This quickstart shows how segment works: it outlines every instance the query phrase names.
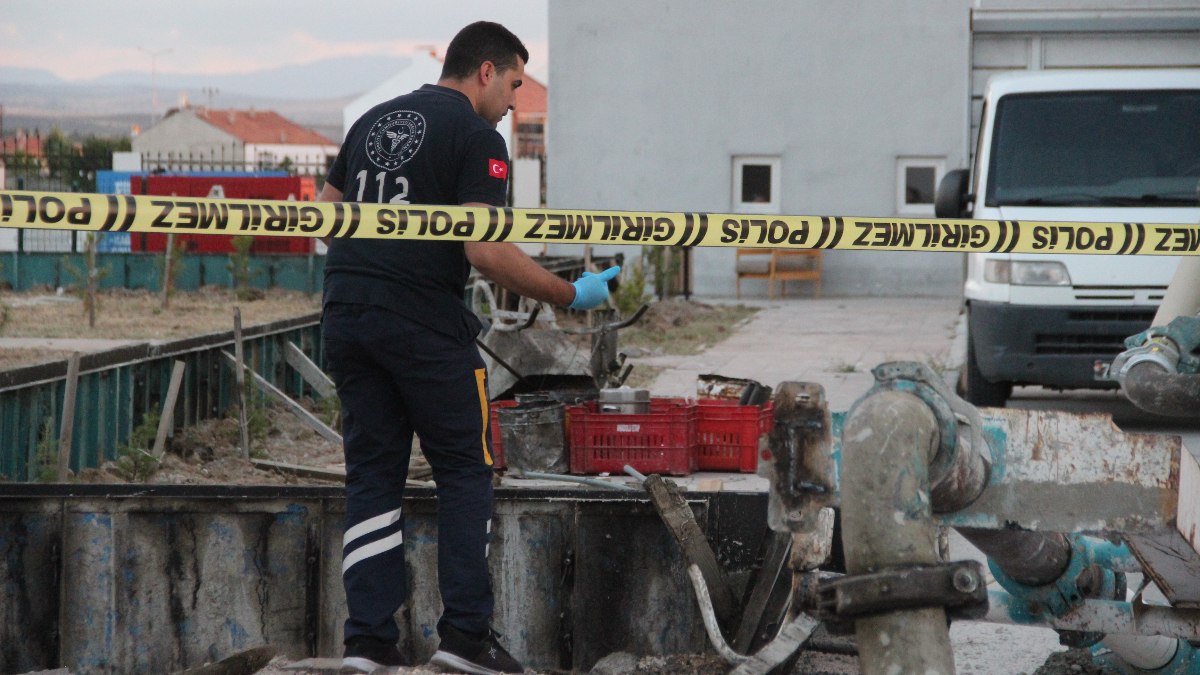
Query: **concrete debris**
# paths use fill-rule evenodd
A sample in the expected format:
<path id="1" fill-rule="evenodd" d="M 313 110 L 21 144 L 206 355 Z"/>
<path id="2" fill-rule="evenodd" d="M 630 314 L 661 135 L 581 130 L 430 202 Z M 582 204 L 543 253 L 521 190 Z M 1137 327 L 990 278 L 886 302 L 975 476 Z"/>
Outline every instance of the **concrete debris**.
<path id="1" fill-rule="evenodd" d="M 180 675 L 252 675 L 268 664 L 276 654 L 275 647 L 268 645 L 253 648 L 239 652 L 219 661 L 183 671 Z"/>
<path id="2" fill-rule="evenodd" d="M 637 669 L 639 661 L 635 655 L 625 652 L 615 652 L 606 656 L 598 661 L 589 672 L 592 675 L 625 675 L 633 672 Z"/>

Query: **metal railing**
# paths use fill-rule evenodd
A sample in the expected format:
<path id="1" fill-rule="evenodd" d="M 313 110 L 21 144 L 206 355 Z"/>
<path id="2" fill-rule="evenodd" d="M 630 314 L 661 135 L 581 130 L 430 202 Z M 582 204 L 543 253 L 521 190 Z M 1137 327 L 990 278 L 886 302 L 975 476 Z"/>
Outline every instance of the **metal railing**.
<path id="1" fill-rule="evenodd" d="M 129 441 L 132 432 L 148 414 L 161 413 L 174 360 L 182 360 L 187 366 L 174 411 L 175 429 L 223 416 L 234 401 L 234 375 L 223 361 L 222 350 L 232 350 L 233 332 L 229 331 L 158 344 L 141 344 L 81 356 L 75 408 L 70 467 L 75 472 L 116 459 L 120 448 Z M 61 427 L 68 363 L 62 360 L 0 372 L 0 476 L 9 481 L 34 481 L 49 452 L 57 458 L 58 434 Z M 300 375 L 286 365 L 285 344 L 292 341 L 319 365 L 323 363 L 318 313 L 247 328 L 243 333 L 247 366 L 293 397 L 310 394 Z"/>

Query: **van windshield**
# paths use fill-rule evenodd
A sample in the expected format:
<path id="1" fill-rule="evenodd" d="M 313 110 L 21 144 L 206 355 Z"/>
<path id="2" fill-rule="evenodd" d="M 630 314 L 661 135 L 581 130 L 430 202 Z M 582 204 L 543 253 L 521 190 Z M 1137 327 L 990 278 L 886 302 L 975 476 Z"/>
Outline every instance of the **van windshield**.
<path id="1" fill-rule="evenodd" d="M 1007 95 L 1000 99 L 996 112 L 985 203 L 989 206 L 1018 205 L 1073 206 L 1197 206 L 1200 177 L 1200 90 L 1141 90 L 1068 92 Z"/>

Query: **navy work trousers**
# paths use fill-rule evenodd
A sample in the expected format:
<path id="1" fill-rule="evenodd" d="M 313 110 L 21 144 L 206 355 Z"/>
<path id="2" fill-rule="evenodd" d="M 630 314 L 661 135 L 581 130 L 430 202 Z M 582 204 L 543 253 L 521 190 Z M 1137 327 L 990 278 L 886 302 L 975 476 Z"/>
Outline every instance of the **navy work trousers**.
<path id="1" fill-rule="evenodd" d="M 439 588 L 444 609 L 438 628 L 448 624 L 467 634 L 483 635 L 488 629 L 494 603 L 487 563 L 493 499 L 491 459 L 487 439 L 486 371 L 475 345 L 436 332 L 387 310 L 367 305 L 330 303 L 324 307 L 322 326 L 326 361 L 341 400 L 346 464 L 346 513 L 342 573 L 349 615 L 344 637 L 369 636 L 396 643 L 398 631 L 394 616 L 407 597 L 408 583 L 404 566 L 402 500 L 414 431 L 437 483 Z"/>

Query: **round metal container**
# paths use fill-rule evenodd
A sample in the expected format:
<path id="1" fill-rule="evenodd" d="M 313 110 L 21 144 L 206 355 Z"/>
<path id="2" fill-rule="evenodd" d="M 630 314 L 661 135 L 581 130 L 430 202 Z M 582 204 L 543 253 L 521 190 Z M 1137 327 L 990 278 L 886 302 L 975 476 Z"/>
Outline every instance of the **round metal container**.
<path id="1" fill-rule="evenodd" d="M 599 394 L 598 403 L 599 410 L 605 413 L 628 414 L 644 414 L 650 412 L 650 391 L 645 389 L 634 389 L 627 387 L 608 389 L 602 389 Z"/>
<path id="2" fill-rule="evenodd" d="M 542 391 L 535 391 L 537 392 L 517 393 L 513 396 L 518 405 L 527 405 L 532 404 L 554 402 L 556 400 L 552 392 Z"/>

